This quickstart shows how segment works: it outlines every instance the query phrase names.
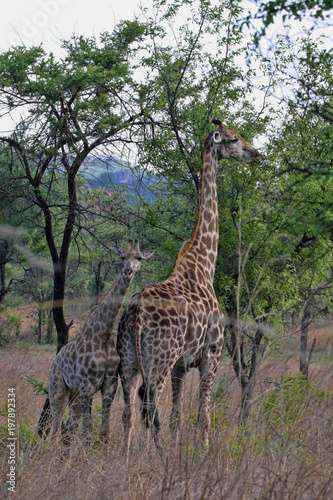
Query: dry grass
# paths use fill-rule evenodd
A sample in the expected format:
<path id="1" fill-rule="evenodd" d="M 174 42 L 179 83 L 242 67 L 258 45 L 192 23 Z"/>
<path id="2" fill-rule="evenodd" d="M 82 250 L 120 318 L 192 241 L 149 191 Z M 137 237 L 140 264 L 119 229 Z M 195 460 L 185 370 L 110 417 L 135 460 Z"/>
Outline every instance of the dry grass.
<path id="1" fill-rule="evenodd" d="M 3 485 L 0 490 L 2 497 L 9 498 L 12 493 L 7 490 L 8 456 L 6 445 L 6 410 L 2 403 L 6 403 L 9 386 L 16 389 L 16 426 L 17 445 L 15 499 L 23 499 L 130 499 L 238 499 L 333 499 L 333 401 L 331 323 L 317 326 L 310 334 L 317 336 L 317 345 L 310 368 L 312 385 L 304 388 L 297 378 L 291 379 L 290 386 L 278 386 L 282 374 L 298 372 L 298 355 L 296 342 L 287 338 L 278 349 L 268 354 L 259 371 L 252 414 L 246 431 L 242 432 L 238 426 L 239 396 L 238 387 L 227 359 L 221 364 L 214 388 L 212 403 L 212 427 L 210 445 L 206 450 L 201 444 L 196 425 L 198 374 L 193 370 L 187 377 L 185 409 L 186 420 L 179 445 L 172 441 L 167 424 L 171 406 L 170 385 L 166 388 L 159 408 L 162 423 L 163 451 L 160 455 L 141 430 L 137 419 L 136 431 L 129 466 L 126 467 L 122 454 L 122 431 L 121 416 L 123 405 L 120 387 L 112 409 L 111 422 L 111 442 L 107 455 L 101 448 L 97 438 L 90 454 L 80 443 L 79 438 L 72 448 L 69 456 L 65 456 L 61 447 L 57 443 L 41 442 L 35 433 L 44 397 L 34 395 L 31 386 L 21 378 L 25 373 L 46 383 L 54 354 L 54 348 L 19 343 L 3 348 L 0 354 L 0 396 L 2 409 L 0 450 L 1 456 L 0 468 Z M 100 418 L 98 409 L 100 404 L 97 397 L 95 412 L 97 437 Z"/>

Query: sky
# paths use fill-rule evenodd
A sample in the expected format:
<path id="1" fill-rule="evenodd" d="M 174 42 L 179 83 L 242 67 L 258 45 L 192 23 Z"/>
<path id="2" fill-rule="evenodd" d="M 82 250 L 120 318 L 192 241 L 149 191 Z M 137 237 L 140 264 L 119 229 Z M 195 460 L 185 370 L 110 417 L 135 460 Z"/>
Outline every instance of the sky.
<path id="1" fill-rule="evenodd" d="M 110 1 L 106 0 L 57 0 L 10 0 L 2 3 L 0 22 L 0 51 L 8 50 L 13 45 L 19 45 L 23 44 L 27 46 L 38 45 L 42 42 L 47 50 L 56 52 L 60 44 L 59 39 L 69 39 L 73 33 L 88 36 L 97 36 L 104 31 L 111 32 L 116 24 L 123 19 L 133 20 L 135 12 L 139 13 L 137 0 Z"/>
<path id="2" fill-rule="evenodd" d="M 27 46 L 38 45 L 42 42 L 47 50 L 54 51 L 59 47 L 59 39 L 68 39 L 74 33 L 87 36 L 96 35 L 104 31 L 111 32 L 116 24 L 123 19 L 133 20 L 135 13 L 139 15 L 139 0 L 94 0 L 90 1 L 84 0 L 8 0 L 2 4 L 0 20 L 0 51 L 8 50 L 13 45 L 23 44 Z M 154 0 L 141 0 L 143 5 L 149 7 Z M 251 1 L 244 0 L 245 7 L 251 7 Z"/>
<path id="3" fill-rule="evenodd" d="M 2 4 L 0 20 L 0 52 L 8 50 L 11 46 L 20 45 L 30 46 L 43 44 L 46 51 L 51 51 L 60 56 L 60 39 L 68 39 L 74 34 L 88 36 L 96 36 L 105 31 L 111 32 L 117 23 L 125 19 L 133 20 L 136 15 L 140 16 L 139 2 L 148 8 L 153 4 L 153 0 L 94 0 L 90 1 L 84 0 L 8 0 Z M 295 35 L 303 30 L 303 26 L 293 19 L 292 26 Z M 254 6 L 251 0 L 244 0 L 245 13 L 250 8 Z M 276 25 L 270 30 L 276 36 Z M 281 23 L 279 23 L 278 29 L 281 30 Z M 211 0 L 212 3 L 220 0 Z M 176 20 L 181 24 L 181 19 Z"/>

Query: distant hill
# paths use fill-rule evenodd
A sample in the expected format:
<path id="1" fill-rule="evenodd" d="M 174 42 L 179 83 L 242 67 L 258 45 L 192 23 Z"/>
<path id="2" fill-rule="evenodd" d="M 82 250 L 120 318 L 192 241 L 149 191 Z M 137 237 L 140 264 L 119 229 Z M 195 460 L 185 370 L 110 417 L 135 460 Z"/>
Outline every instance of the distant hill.
<path id="1" fill-rule="evenodd" d="M 155 195 L 151 191 L 149 187 L 153 185 L 156 180 L 155 176 L 144 176 L 143 171 L 137 169 L 134 174 L 130 164 L 121 160 L 120 158 L 112 158 L 104 156 L 97 158 L 89 155 L 84 162 L 81 172 L 86 179 L 85 188 L 95 189 L 108 187 L 111 191 L 113 187 L 123 186 L 127 188 L 127 193 L 136 197 L 142 197 L 151 202 L 155 199 Z"/>

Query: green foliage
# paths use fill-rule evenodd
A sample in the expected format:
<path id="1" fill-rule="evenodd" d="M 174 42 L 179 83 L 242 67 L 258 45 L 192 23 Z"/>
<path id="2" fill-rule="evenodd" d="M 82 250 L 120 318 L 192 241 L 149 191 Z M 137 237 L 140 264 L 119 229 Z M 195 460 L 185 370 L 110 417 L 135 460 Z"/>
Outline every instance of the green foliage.
<path id="1" fill-rule="evenodd" d="M 123 119 L 112 111 L 117 101 L 114 95 L 115 91 L 120 92 L 131 80 L 129 68 L 129 59 L 134 53 L 133 43 L 142 39 L 146 27 L 136 21 L 125 21 L 116 27 L 112 34 L 105 33 L 101 36 L 100 43 L 94 38 L 85 38 L 81 36 L 73 36 L 68 42 L 64 41 L 63 46 L 67 53 L 63 60 L 56 61 L 52 53 L 48 55 L 41 46 L 31 48 L 17 47 L 0 55 L 1 87 L 5 89 L 12 89 L 5 99 L 10 110 L 25 98 L 30 104 L 30 113 L 36 115 L 49 114 L 48 132 L 56 141 L 51 144 L 45 144 L 41 152 L 52 158 L 61 145 L 66 119 L 62 106 L 63 100 L 72 99 L 71 107 L 77 119 L 72 138 L 74 143 L 81 141 L 84 135 L 92 132 L 92 126 L 97 130 L 102 131 L 120 124 Z M 112 87 L 114 92 L 109 92 Z"/>
<path id="2" fill-rule="evenodd" d="M 223 374 L 220 380 L 213 391 L 211 396 L 213 401 L 216 402 L 223 400 L 224 397 L 227 391 L 227 378 L 225 374 Z"/>
<path id="3" fill-rule="evenodd" d="M 36 379 L 35 378 L 28 375 L 23 375 L 22 378 L 26 383 L 30 384 L 33 388 L 33 393 L 36 395 L 47 395 L 48 393 L 48 387 L 43 382 Z"/>
<path id="4" fill-rule="evenodd" d="M 300 45 L 277 46 L 277 62 L 290 96 L 286 112 L 280 113 L 281 123 L 273 128 L 269 124 L 270 138 L 265 161 L 258 165 L 251 165 L 244 169 L 236 167 L 228 169 L 224 176 L 218 180 L 220 220 L 220 248 L 215 281 L 215 285 L 221 306 L 235 316 L 237 307 L 244 325 L 258 319 L 263 320 L 276 329 L 281 330 L 284 318 L 291 314 L 298 314 L 307 298 L 312 297 L 312 314 L 326 306 L 330 308 L 332 276 L 332 149 L 332 128 L 325 117 L 315 112 L 316 108 L 322 107 L 331 86 L 330 60 L 324 51 L 306 36 Z M 314 70 L 320 72 L 318 88 L 312 79 L 312 61 L 320 61 L 321 66 Z M 298 65 L 296 75 L 291 81 L 289 73 L 291 62 Z M 313 88 L 313 93 L 306 91 Z"/>
<path id="5" fill-rule="evenodd" d="M 102 419 L 102 405 L 100 401 L 96 401 L 93 406 L 92 410 L 93 426 L 92 437 L 93 435 L 93 446 L 95 451 L 100 451 L 104 448 L 100 440 L 100 436 L 99 436 Z M 111 446 L 118 445 L 121 440 L 120 436 L 112 430 L 112 426 L 110 423 L 109 433 L 110 431 L 109 440 Z"/>
<path id="6" fill-rule="evenodd" d="M 4 424 L 0 426 L 0 449 L 6 450 L 6 445 L 7 447 L 8 442 L 7 438 L 9 437 L 9 428 L 7 420 L 8 414 L 8 404 L 7 402 L 1 406 L 0 411 L 0 415 L 6 419 L 5 424 Z"/>
<path id="7" fill-rule="evenodd" d="M 302 430 L 298 425 L 301 418 L 310 410 L 308 404 L 311 390 L 313 389 L 313 382 L 307 379 L 301 374 L 295 376 L 290 373 L 281 376 L 281 381 L 266 398 L 265 403 L 265 416 L 268 422 L 276 429 L 283 428 L 287 438 L 291 432 L 295 432 L 295 425 L 297 425 L 299 433 L 301 436 Z"/>
<path id="8" fill-rule="evenodd" d="M 35 422 L 29 417 L 25 417 L 20 420 L 18 427 L 19 446 L 22 451 L 29 451 L 40 442 L 40 439 L 36 433 Z"/>
<path id="9" fill-rule="evenodd" d="M 24 451 L 32 449 L 40 440 L 35 431 L 33 423 L 31 417 L 22 417 L 19 421 L 15 423 L 15 430 L 17 441 L 15 441 L 15 449 Z M 9 427 L 7 422 L 8 412 L 8 404 L 7 402 L 0 408 L 0 415 L 6 419 L 6 423 L 0 426 L 0 450 L 4 453 L 9 450 L 7 448 L 8 443 L 9 431 Z M 11 443 L 14 441 L 10 441 Z"/>
<path id="10" fill-rule="evenodd" d="M 0 55 L 0 81 L 1 113 L 11 113 L 19 108 L 21 118 L 10 138 L 2 135 L 0 139 L 7 147 L 6 165 L 9 188 L 5 187 L 4 196 L 0 193 L 1 203 L 9 190 L 11 206 L 21 220 L 23 212 L 27 226 L 38 228 L 34 235 L 43 232 L 53 266 L 53 292 L 46 300 L 45 290 L 40 287 L 34 299 L 38 302 L 53 299 L 57 305 L 54 317 L 60 347 L 68 341 L 68 330 L 62 305 L 65 298 L 67 274 L 74 270 L 68 265 L 72 247 L 82 228 L 78 217 L 82 213 L 77 201 L 77 190 L 80 186 L 80 179 L 76 177 L 83 162 L 96 148 L 109 145 L 116 136 L 118 142 L 122 131 L 126 137 L 126 130 L 132 127 L 135 115 L 132 111 L 135 92 L 132 74 L 134 58 L 147 27 L 135 21 L 125 21 L 117 26 L 111 34 L 105 33 L 99 39 L 74 36 L 62 45 L 66 56 L 56 61 L 53 54 L 47 54 L 42 47 L 16 47 Z M 23 201 L 24 211 L 20 210 L 13 193 L 18 193 Z M 32 260 L 31 255 L 23 248 L 25 261 Z M 34 246 L 39 253 L 43 252 L 43 243 Z M 78 284 L 87 286 L 87 279 Z"/>
<path id="11" fill-rule="evenodd" d="M 1 325 L 0 334 L 10 335 L 14 335 L 17 339 L 19 336 L 21 331 L 21 327 L 23 319 L 22 313 L 13 311 L 14 310 L 10 310 L 3 313 L 4 320 Z"/>
<path id="12" fill-rule="evenodd" d="M 223 404 L 218 404 L 214 398 L 212 417 L 212 431 L 223 432 L 223 446 L 230 460 L 239 461 L 243 456 L 250 457 L 256 456 L 261 459 L 265 457 L 274 455 L 279 456 L 286 454 L 295 454 L 298 460 L 302 459 L 303 455 L 308 453 L 308 448 L 304 446 L 311 433 L 310 429 L 312 420 L 315 414 L 321 415 L 320 408 L 327 408 L 327 404 L 331 397 L 330 391 L 319 388 L 310 380 L 306 380 L 301 374 L 295 376 L 290 373 L 282 375 L 280 381 L 271 389 L 262 394 L 256 396 L 252 411 L 245 426 L 235 426 L 230 419 L 235 417 L 235 410 L 228 411 Z M 191 425 L 196 424 L 195 417 L 190 420 Z M 314 460 L 314 455 L 309 455 L 307 460 Z M 229 404 L 233 407 L 229 399 Z"/>
<path id="13" fill-rule="evenodd" d="M 197 186 L 197 175 L 200 168 L 204 140 L 210 128 L 211 118 L 218 117 L 227 122 L 231 115 L 228 110 L 232 108 L 233 122 L 244 116 L 246 107 L 247 120 L 251 121 L 253 109 L 246 99 L 249 89 L 249 79 L 252 71 L 242 71 L 235 63 L 235 59 L 241 55 L 244 49 L 241 36 L 234 23 L 240 10 L 240 2 L 222 2 L 217 6 L 213 6 L 208 2 L 192 2 L 190 7 L 184 2 L 178 2 L 176 10 L 174 4 L 165 3 L 157 9 L 155 16 L 159 21 L 159 27 L 162 32 L 153 33 L 151 46 L 149 51 L 151 55 L 144 60 L 151 78 L 147 78 L 147 84 L 141 88 L 143 99 L 148 110 L 161 116 L 165 127 L 155 130 L 152 137 L 147 137 L 144 160 L 159 172 L 167 176 L 170 181 L 181 181 L 185 191 L 194 187 L 190 184 L 186 188 L 186 178 L 192 178 Z M 173 18 L 180 11 L 188 16 L 187 21 L 174 33 L 177 43 L 172 45 L 167 44 L 164 37 Z M 256 119 L 256 131 L 260 130 L 261 120 Z M 230 23 L 235 29 L 229 31 Z"/>

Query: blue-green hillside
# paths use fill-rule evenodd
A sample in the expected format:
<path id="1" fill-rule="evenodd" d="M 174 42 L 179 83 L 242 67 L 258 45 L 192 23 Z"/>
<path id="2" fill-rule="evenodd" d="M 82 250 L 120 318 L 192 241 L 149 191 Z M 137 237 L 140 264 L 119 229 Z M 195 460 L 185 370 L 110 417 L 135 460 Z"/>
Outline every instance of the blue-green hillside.
<path id="1" fill-rule="evenodd" d="M 118 187 L 125 187 L 127 193 L 135 197 L 143 197 L 148 201 L 152 201 L 156 198 L 151 189 L 152 185 L 156 182 L 156 177 L 152 175 L 148 175 L 141 169 L 133 166 L 127 162 L 123 161 L 119 158 L 113 158 L 105 156 L 89 156 L 85 161 L 83 165 L 82 173 L 86 180 L 85 187 L 93 189 L 104 188 L 112 189 Z"/>

